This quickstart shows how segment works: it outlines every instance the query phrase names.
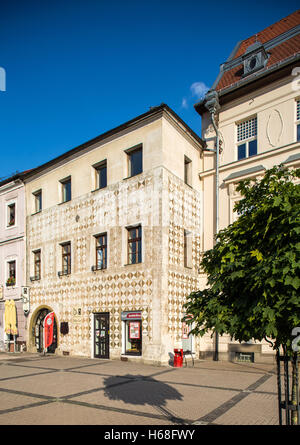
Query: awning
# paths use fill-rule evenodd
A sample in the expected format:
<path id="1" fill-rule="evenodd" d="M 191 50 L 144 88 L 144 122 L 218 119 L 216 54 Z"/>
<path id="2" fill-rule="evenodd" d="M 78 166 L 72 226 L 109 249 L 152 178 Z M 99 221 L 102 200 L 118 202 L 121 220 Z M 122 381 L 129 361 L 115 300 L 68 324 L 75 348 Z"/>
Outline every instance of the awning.
<path id="1" fill-rule="evenodd" d="M 14 300 L 8 300 L 6 301 L 5 302 L 5 317 L 4 315 L 5 321 L 5 332 L 6 334 L 17 335 L 18 333 L 17 327 L 16 324 L 17 320 L 16 313 L 16 308 Z"/>

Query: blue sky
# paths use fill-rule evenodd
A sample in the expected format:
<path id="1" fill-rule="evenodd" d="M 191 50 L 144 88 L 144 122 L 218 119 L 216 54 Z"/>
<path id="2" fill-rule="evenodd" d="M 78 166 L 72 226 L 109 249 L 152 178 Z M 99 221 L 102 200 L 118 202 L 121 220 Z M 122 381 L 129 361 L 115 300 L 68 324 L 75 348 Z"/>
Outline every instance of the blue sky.
<path id="1" fill-rule="evenodd" d="M 22 0 L 2 0 L 0 15 L 0 66 L 6 72 L 6 91 L 0 91 L 0 178 L 40 165 L 70 149 L 147 111 L 150 107 L 165 102 L 200 136 L 201 121 L 193 107 L 205 89 L 212 85 L 219 71 L 219 67 L 228 57 L 237 41 L 245 39 L 298 9 L 298 2 L 290 0 L 285 2 L 262 0 L 227 1 L 163 0 L 140 1 L 64 0 Z"/>

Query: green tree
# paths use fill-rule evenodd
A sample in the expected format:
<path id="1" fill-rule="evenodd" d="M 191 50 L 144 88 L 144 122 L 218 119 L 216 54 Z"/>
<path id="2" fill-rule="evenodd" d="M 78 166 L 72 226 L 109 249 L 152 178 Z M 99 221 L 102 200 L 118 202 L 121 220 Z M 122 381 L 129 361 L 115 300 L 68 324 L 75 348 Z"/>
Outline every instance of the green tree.
<path id="1" fill-rule="evenodd" d="M 208 332 L 230 335 L 241 342 L 253 339 L 260 341 L 266 338 L 272 339 L 274 349 L 284 346 L 286 352 L 291 355 L 294 353 L 292 346 L 292 330 L 300 325 L 300 299 L 299 295 L 300 279 L 300 185 L 295 183 L 300 176 L 300 169 L 289 170 L 280 165 L 266 171 L 262 179 L 240 181 L 237 188 L 243 198 L 234 206 L 240 217 L 235 222 L 219 232 L 213 249 L 206 251 L 201 262 L 201 267 L 207 275 L 207 288 L 190 294 L 185 305 L 186 313 L 193 317 L 184 320 L 193 324 L 192 334 L 203 335 Z"/>

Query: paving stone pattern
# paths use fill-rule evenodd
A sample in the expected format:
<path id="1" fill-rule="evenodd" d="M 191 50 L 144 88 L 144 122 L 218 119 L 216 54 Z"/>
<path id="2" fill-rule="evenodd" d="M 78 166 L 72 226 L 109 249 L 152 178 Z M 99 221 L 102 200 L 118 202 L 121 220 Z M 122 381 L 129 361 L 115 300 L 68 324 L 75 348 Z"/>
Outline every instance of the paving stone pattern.
<path id="1" fill-rule="evenodd" d="M 200 425 L 278 425 L 276 382 L 274 365 L 244 364 L 207 361 L 196 361 L 194 368 L 189 362 L 187 367 L 179 368 L 153 366 L 115 360 L 104 360 L 23 353 L 23 354 L 0 354 L 0 425 Z"/>

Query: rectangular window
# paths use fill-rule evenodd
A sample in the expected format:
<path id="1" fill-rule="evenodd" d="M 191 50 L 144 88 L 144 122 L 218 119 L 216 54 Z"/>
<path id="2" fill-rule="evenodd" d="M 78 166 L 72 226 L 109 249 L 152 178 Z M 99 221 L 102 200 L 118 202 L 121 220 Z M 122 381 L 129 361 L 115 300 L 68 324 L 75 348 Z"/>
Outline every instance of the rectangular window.
<path id="1" fill-rule="evenodd" d="M 101 189 L 106 187 L 107 185 L 107 162 L 106 160 L 94 166 L 96 173 L 96 189 Z"/>
<path id="2" fill-rule="evenodd" d="M 62 202 L 67 202 L 71 200 L 71 177 L 69 177 L 65 179 L 60 181 L 61 182 L 62 192 Z"/>
<path id="3" fill-rule="evenodd" d="M 140 145 L 140 147 L 132 149 L 126 151 L 128 158 L 128 176 L 130 177 L 134 176 L 143 172 L 143 159 L 142 148 Z"/>
<path id="4" fill-rule="evenodd" d="M 185 155 L 184 160 L 184 180 L 185 184 L 190 185 L 191 187 L 192 183 L 192 161 L 188 158 Z"/>
<path id="5" fill-rule="evenodd" d="M 96 265 L 95 270 L 106 269 L 107 267 L 107 234 L 105 233 L 95 236 L 96 244 Z"/>
<path id="6" fill-rule="evenodd" d="M 138 226 L 133 228 L 128 228 L 128 264 L 134 264 L 141 263 L 142 261 L 142 227 Z"/>
<path id="7" fill-rule="evenodd" d="M 192 233 L 186 230 L 184 230 L 184 267 L 191 268 L 192 268 Z"/>
<path id="8" fill-rule="evenodd" d="M 38 250 L 33 252 L 34 258 L 34 280 L 40 280 L 41 276 L 41 250 Z"/>
<path id="9" fill-rule="evenodd" d="M 137 311 L 135 312 L 121 312 L 121 318 L 124 325 L 123 330 L 124 347 L 123 352 L 127 355 L 142 356 L 142 323 L 141 312 Z"/>
<path id="10" fill-rule="evenodd" d="M 61 274 L 63 275 L 67 275 L 71 273 L 71 244 L 72 243 L 68 242 L 61 245 L 62 249 L 62 270 Z"/>
<path id="11" fill-rule="evenodd" d="M 12 261 L 8 261 L 7 266 L 8 264 L 8 277 L 6 282 L 6 286 L 14 286 L 16 283 L 16 261 L 14 260 Z"/>
<path id="12" fill-rule="evenodd" d="M 34 210 L 36 214 L 42 210 L 42 191 L 40 190 L 33 193 L 34 199 Z"/>
<path id="13" fill-rule="evenodd" d="M 133 355 L 140 356 L 142 353 L 142 338 L 141 325 L 141 321 L 129 321 L 125 322 L 125 354 L 128 355 Z"/>
<path id="14" fill-rule="evenodd" d="M 12 203 L 7 206 L 7 226 L 10 227 L 15 225 L 16 221 L 16 207 L 15 203 Z"/>
<path id="15" fill-rule="evenodd" d="M 296 116 L 297 124 L 296 122 L 297 128 L 297 142 L 299 142 L 300 140 L 300 100 L 297 100 L 296 105 Z"/>
<path id="16" fill-rule="evenodd" d="M 240 160 L 257 154 L 257 117 L 255 117 L 237 124 L 237 159 Z"/>

